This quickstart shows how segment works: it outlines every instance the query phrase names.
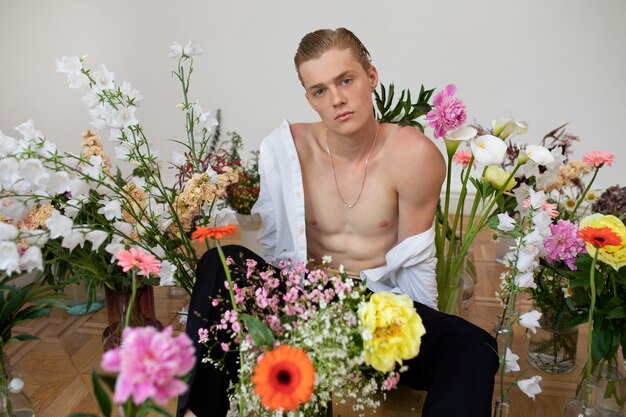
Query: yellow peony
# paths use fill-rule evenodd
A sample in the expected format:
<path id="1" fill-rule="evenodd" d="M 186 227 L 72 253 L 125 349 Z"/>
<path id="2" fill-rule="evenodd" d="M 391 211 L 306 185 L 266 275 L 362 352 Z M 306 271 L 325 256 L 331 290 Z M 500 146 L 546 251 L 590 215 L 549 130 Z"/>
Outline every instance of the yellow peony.
<path id="1" fill-rule="evenodd" d="M 623 222 L 615 216 L 611 215 L 603 215 L 599 213 L 595 213 L 587 216 L 580 221 L 579 230 L 586 227 L 595 228 L 600 228 L 607 227 L 621 239 L 621 245 L 607 245 L 599 249 L 598 255 L 598 259 L 602 262 L 612 266 L 615 270 L 619 270 L 622 266 L 626 265 L 626 228 Z M 586 243 L 586 247 L 588 252 L 592 257 L 595 252 L 595 248 L 591 243 Z"/>
<path id="2" fill-rule="evenodd" d="M 509 177 L 510 173 L 498 166 L 494 165 L 487 166 L 487 168 L 482 179 L 497 189 L 503 188 L 504 184 Z M 505 191 L 507 191 L 511 189 L 518 183 L 512 178 L 511 179 L 506 186 Z"/>
<path id="3" fill-rule="evenodd" d="M 421 318 L 414 309 L 413 302 L 408 296 L 395 294 L 387 292 L 377 292 L 371 296 L 370 300 L 359 309 L 358 315 L 364 330 L 363 334 L 365 355 L 366 362 L 378 371 L 385 372 L 393 369 L 396 363 L 402 364 L 402 361 L 415 357 L 419 352 L 422 337 L 426 331 L 423 325 Z"/>

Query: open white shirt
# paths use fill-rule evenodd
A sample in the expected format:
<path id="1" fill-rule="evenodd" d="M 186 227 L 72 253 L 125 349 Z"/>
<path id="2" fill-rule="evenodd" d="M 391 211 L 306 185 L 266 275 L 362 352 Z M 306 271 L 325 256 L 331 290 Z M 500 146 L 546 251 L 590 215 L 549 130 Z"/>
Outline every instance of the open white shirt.
<path id="1" fill-rule="evenodd" d="M 259 197 L 251 212 L 260 214 L 263 226 L 258 236 L 262 249 L 261 256 L 268 262 L 275 265 L 281 260 L 288 260 L 306 262 L 307 258 L 304 193 L 301 169 L 297 153 L 288 122 L 284 120 L 281 125 L 263 139 L 260 149 L 259 168 L 261 180 Z M 380 267 L 360 271 L 361 278 L 365 280 L 367 287 L 373 291 L 387 291 L 406 294 L 414 300 L 435 309 L 437 305 L 436 261 L 434 238 L 434 225 L 429 230 L 403 240 L 386 254 L 386 264 Z"/>

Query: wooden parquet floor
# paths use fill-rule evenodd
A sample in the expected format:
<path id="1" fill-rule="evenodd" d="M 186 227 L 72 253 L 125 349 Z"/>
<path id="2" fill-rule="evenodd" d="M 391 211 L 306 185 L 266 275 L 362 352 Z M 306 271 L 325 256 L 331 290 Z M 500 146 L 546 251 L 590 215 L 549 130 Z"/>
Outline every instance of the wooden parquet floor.
<path id="1" fill-rule="evenodd" d="M 102 353 L 102 333 L 106 325 L 106 313 L 104 309 L 88 316 L 71 316 L 60 310 L 56 310 L 48 317 L 24 323 L 15 328 L 15 332 L 26 332 L 39 336 L 39 340 L 10 345 L 7 352 L 12 362 L 21 372 L 26 383 L 25 390 L 32 400 L 38 417 L 64 417 L 73 412 L 97 412 L 97 406 L 91 390 L 91 371 L 98 366 Z M 565 405 L 573 398 L 577 380 L 586 359 L 585 346 L 586 328 L 580 328 L 577 367 L 572 373 L 565 375 L 554 375 L 545 373 L 528 366 L 525 359 L 528 340 L 523 328 L 515 327 L 514 333 L 513 351 L 519 355 L 521 369 L 528 369 L 524 377 L 539 375 L 543 377 L 542 385 L 543 391 L 534 401 L 528 398 L 515 386 L 512 390 L 512 417 L 561 416 Z M 492 328 L 501 309 L 494 297 L 503 267 L 495 262 L 495 244 L 491 241 L 489 232 L 485 232 L 477 238 L 474 248 L 478 279 L 475 295 L 468 309 L 463 311 L 462 316 L 488 331 Z M 382 410 L 375 414 L 380 416 L 401 417 L 418 416 L 419 400 L 424 394 L 403 389 L 391 396 Z M 187 298 L 170 298 L 166 288 L 155 288 L 155 300 L 158 319 L 165 325 L 171 324 L 178 330 L 182 329 L 177 312 L 187 304 Z M 528 300 L 522 300 L 519 307 L 522 312 L 530 307 Z M 172 412 L 176 409 L 173 402 L 166 407 Z M 507 375 L 504 383 L 512 382 L 513 378 Z M 496 379 L 496 391 L 498 391 L 499 375 Z M 345 417 L 348 413 L 342 410 L 341 415 Z"/>

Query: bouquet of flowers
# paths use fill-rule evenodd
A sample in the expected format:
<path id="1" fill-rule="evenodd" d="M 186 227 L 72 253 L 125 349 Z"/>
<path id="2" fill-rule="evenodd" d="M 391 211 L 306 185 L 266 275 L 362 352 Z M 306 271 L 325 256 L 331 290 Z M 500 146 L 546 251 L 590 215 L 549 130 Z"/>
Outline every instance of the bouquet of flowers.
<path id="1" fill-rule="evenodd" d="M 325 266 L 331 261 L 326 256 L 322 268 L 308 269 L 301 264 L 282 263 L 279 270 L 257 270 L 255 261 L 247 259 L 245 267 L 239 267 L 228 258 L 223 261 L 230 270 L 227 274 L 230 299 L 219 322 L 199 331 L 199 340 L 211 350 L 224 352 L 222 357 L 214 354 L 204 359 L 220 366 L 228 355 L 238 351 L 240 368 L 230 399 L 238 405 L 240 415 L 277 415 L 298 410 L 306 415 L 323 415 L 333 396 L 343 402 L 350 400 L 356 410 L 376 407 L 380 402 L 370 395 L 380 390 L 390 390 L 398 383 L 403 361 L 415 357 L 419 352 L 421 337 L 425 332 L 421 319 L 414 310 L 412 301 L 406 296 L 382 292 L 369 295 L 361 282 L 353 280 L 341 272 L 328 270 Z M 210 300 L 215 307 L 226 301 L 218 298 Z"/>
<path id="2" fill-rule="evenodd" d="M 152 284 L 180 285 L 190 292 L 193 286 L 195 265 L 199 256 L 190 236 L 196 225 L 220 226 L 231 222 L 234 213 L 225 201 L 227 187 L 238 182 L 238 173 L 224 163 L 215 171 L 211 165 L 214 161 L 208 144 L 217 121 L 214 116 L 188 97 L 194 56 L 201 50 L 191 42 L 184 47 L 176 43 L 171 48 L 170 55 L 178 64 L 174 74 L 181 83 L 184 98 L 178 107 L 183 112 L 186 125 L 186 140 L 176 141 L 184 147 L 184 153 L 174 152 L 171 163 L 166 162 L 152 146 L 136 116 L 136 110 L 142 99 L 140 94 L 130 83 L 118 81 L 113 73 L 103 65 L 94 70 L 85 67 L 85 57 L 63 57 L 57 60 L 57 71 L 66 75 L 70 87 L 83 90 L 82 100 L 88 106 L 93 128 L 107 133 L 109 140 L 115 144 L 115 157 L 135 165 L 132 175 L 122 175 L 122 170 L 113 166 L 96 132 L 88 131 L 83 134 L 82 150 L 79 155 L 61 151 L 28 121 L 16 128 L 23 136 L 19 140 L 0 133 L 0 211 L 5 221 L 18 226 L 10 235 L 3 236 L 5 258 L 0 266 L 9 274 L 33 263 L 42 270 L 44 258 L 51 264 L 61 260 L 77 274 L 114 288 L 129 284 L 117 266 L 108 267 L 120 249 L 134 244 L 163 260 L 157 281 L 145 281 Z M 162 171 L 169 164 L 178 171 L 176 184 L 167 184 Z M 84 245 L 95 254 L 75 249 Z M 43 257 L 40 248 L 49 249 Z"/>

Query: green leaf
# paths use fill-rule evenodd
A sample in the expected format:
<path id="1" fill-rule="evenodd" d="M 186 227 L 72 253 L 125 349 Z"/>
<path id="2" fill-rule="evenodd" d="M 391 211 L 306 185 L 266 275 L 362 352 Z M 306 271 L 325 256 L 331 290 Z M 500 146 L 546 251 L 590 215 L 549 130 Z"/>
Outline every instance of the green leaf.
<path id="1" fill-rule="evenodd" d="M 171 414 L 165 409 L 153 404 L 150 404 L 145 407 L 142 407 L 142 412 L 144 408 L 146 412 L 154 412 L 162 416 L 167 417 L 171 417 Z"/>
<path id="2" fill-rule="evenodd" d="M 108 394 L 105 391 L 100 382 L 100 381 L 95 369 L 92 372 L 92 382 L 96 399 L 101 410 L 105 417 L 110 417 L 112 408 L 111 401 Z"/>
<path id="3" fill-rule="evenodd" d="M 611 348 L 612 340 L 612 332 L 606 329 L 600 328 L 594 328 L 592 336 L 592 358 L 595 362 L 607 356 Z"/>
<path id="4" fill-rule="evenodd" d="M 263 346 L 263 345 L 271 347 L 274 341 L 274 336 L 271 330 L 267 325 L 256 318 L 247 314 L 242 314 L 242 320 L 245 324 L 250 332 L 250 336 L 255 344 L 255 345 L 259 346 Z"/>

